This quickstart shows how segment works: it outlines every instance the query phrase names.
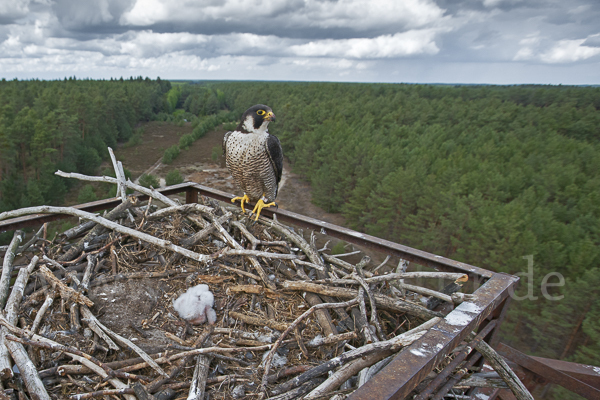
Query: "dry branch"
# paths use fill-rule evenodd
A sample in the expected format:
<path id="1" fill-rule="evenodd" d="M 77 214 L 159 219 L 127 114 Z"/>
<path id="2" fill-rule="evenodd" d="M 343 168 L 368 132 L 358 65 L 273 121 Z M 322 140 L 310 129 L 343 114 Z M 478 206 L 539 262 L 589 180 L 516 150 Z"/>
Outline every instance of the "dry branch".
<path id="1" fill-rule="evenodd" d="M 402 312 L 406 312 L 424 319 L 443 316 L 440 313 L 432 311 L 420 306 L 400 300 L 396 300 L 380 294 L 374 294 L 375 301 L 378 307 L 389 311 Z M 332 287 L 308 282 L 296 281 L 286 281 L 282 283 L 284 289 L 306 291 L 322 294 L 329 296 L 347 299 L 356 297 L 359 291 L 352 289 Z"/>
<path id="2" fill-rule="evenodd" d="M 31 398 L 38 400 L 50 400 L 50 396 L 48 394 L 44 385 L 38 375 L 36 367 L 31 361 L 27 354 L 27 353 L 22 344 L 9 340 L 7 340 L 9 336 L 7 335 L 4 339 L 4 343 L 8 349 L 19 370 L 19 371 Z"/>
<path id="3" fill-rule="evenodd" d="M 199 355 L 197 358 L 197 363 L 193 375 L 187 400 L 202 400 L 204 399 L 206 383 L 208 375 L 211 358 L 205 355 Z"/>
<path id="4" fill-rule="evenodd" d="M 116 333 L 109 329 L 101 323 L 96 319 L 95 321 L 96 325 L 113 339 L 119 343 L 123 346 L 127 346 L 131 349 L 146 361 L 150 367 L 157 371 L 161 375 L 168 376 L 160 366 L 140 348 L 129 340 Z M 88 315 L 89 308 L 85 313 L 86 316 L 90 316 Z"/>
<path id="5" fill-rule="evenodd" d="M 361 357 L 365 357 L 372 353 L 392 350 L 395 351 L 410 344 L 421 337 L 425 332 L 437 323 L 440 319 L 436 317 L 421 325 L 392 339 L 385 341 L 372 343 L 347 352 L 326 362 L 321 364 L 293 379 L 277 386 L 271 392 L 274 394 L 281 394 L 307 381 L 346 363 Z"/>
<path id="6" fill-rule="evenodd" d="M 23 231 L 17 230 L 14 234 L 12 239 L 5 254 L 2 269 L 2 273 L 0 277 L 0 309 L 4 309 L 9 293 L 9 289 L 11 276 L 13 268 L 13 263 L 16 253 L 17 248 L 23 239 Z M 4 213 L 0 213 L 0 221 L 2 214 Z"/>
<path id="7" fill-rule="evenodd" d="M 354 299 L 347 302 L 341 303 L 334 303 L 320 304 L 313 306 L 296 319 L 280 336 L 273 347 L 271 349 L 267 357 L 264 362 L 264 371 L 262 380 L 261 384 L 263 392 L 265 389 L 268 381 L 267 379 L 273 357 L 275 352 L 286 336 L 288 334 L 303 320 L 309 316 L 314 312 L 320 309 L 340 307 L 347 307 L 356 304 L 358 300 Z"/>
<path id="8" fill-rule="evenodd" d="M 32 333 L 36 333 L 40 323 L 43 319 L 44 315 L 48 309 L 52 305 L 55 295 L 56 297 L 56 292 L 52 289 L 47 295 L 44 302 L 38 311 L 35 319 L 32 325 L 31 330 Z"/>
<path id="9" fill-rule="evenodd" d="M 232 318 L 238 319 L 248 324 L 259 326 L 267 326 L 273 329 L 281 331 L 285 331 L 289 325 L 268 319 L 249 316 L 238 312 L 231 311 L 228 315 Z"/>
<path id="10" fill-rule="evenodd" d="M 392 350 L 383 350 L 383 351 L 368 355 L 368 356 L 357 359 L 341 367 L 324 382 L 308 394 L 304 399 L 314 399 L 324 395 L 334 390 L 343 383 L 362 370 L 371 366 L 392 354 Z"/>
<path id="11" fill-rule="evenodd" d="M 91 307 L 94 303 L 85 296 L 78 292 L 70 288 L 63 283 L 45 266 L 41 265 L 39 269 L 42 274 L 49 282 L 52 287 L 59 292 L 60 296 L 66 301 L 74 301 L 81 304 Z"/>
<path id="12" fill-rule="evenodd" d="M 176 245 L 168 241 L 154 237 L 150 235 L 123 226 L 96 215 L 70 207 L 38 206 L 40 207 L 32 207 L 0 213 L 0 221 L 10 218 L 33 214 L 67 214 L 90 220 L 115 231 L 140 239 L 152 244 L 175 252 L 194 260 L 202 262 L 210 262 L 212 258 L 210 256 L 199 254 Z"/>
<path id="13" fill-rule="evenodd" d="M 493 369 L 496 371 L 509 387 L 517 399 L 518 400 L 535 400 L 529 392 L 509 366 L 508 366 L 504 360 L 489 344 L 482 340 L 475 346 L 476 350 L 480 352 Z"/>

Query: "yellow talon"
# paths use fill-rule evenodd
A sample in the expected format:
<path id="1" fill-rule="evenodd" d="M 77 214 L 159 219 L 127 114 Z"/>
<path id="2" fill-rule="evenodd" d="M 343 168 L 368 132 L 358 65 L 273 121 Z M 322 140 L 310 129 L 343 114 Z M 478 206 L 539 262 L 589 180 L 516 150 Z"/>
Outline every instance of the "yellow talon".
<path id="1" fill-rule="evenodd" d="M 260 213 L 263 208 L 272 206 L 276 206 L 278 205 L 274 202 L 272 202 L 267 204 L 266 205 L 262 199 L 260 199 L 255 206 L 252 212 L 253 214 L 257 214 L 256 215 L 255 221 L 257 221 L 259 217 Z"/>
<path id="2" fill-rule="evenodd" d="M 237 200 L 241 200 L 241 207 L 243 212 L 245 213 L 244 202 L 248 203 L 250 200 L 249 198 L 245 193 L 243 197 L 235 197 L 231 199 L 232 204 L 233 203 Z"/>

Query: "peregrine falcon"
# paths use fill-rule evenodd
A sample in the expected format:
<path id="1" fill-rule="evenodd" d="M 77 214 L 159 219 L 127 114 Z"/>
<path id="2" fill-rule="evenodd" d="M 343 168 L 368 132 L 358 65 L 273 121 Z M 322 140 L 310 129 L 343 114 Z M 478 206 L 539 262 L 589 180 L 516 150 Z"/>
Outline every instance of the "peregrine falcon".
<path id="1" fill-rule="evenodd" d="M 262 208 L 276 205 L 275 201 L 283 168 L 283 152 L 278 138 L 268 133 L 267 129 L 269 122 L 274 121 L 275 116 L 269 106 L 258 104 L 248 109 L 243 115 L 240 123 L 236 129 L 225 134 L 223 142 L 223 152 L 226 158 L 226 164 L 237 185 L 244 193 L 243 197 L 234 197 L 232 203 L 239 199 L 244 213 L 244 202 L 257 202 L 252 212 L 258 220 Z"/>

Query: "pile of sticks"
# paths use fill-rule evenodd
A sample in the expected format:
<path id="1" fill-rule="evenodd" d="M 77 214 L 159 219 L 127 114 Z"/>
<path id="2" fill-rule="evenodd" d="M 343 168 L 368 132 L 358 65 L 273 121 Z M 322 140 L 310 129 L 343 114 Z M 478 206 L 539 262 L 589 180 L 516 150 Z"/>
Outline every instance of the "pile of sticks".
<path id="1" fill-rule="evenodd" d="M 0 220 L 29 214 L 56 213 L 79 217 L 85 221 L 49 240 L 45 225 L 25 244 L 22 231 L 16 231 L 10 245 L 6 248 L 0 281 L 0 374 L 2 381 L 0 399 L 24 395 L 37 399 L 88 399 L 92 398 L 161 399 L 183 398 L 194 399 L 268 398 L 275 399 L 343 399 L 383 368 L 398 352 L 418 339 L 445 315 L 432 309 L 434 303 L 445 302 L 450 309 L 470 295 L 457 292 L 468 277 L 459 273 L 429 272 L 406 272 L 408 263 L 402 260 L 393 270 L 385 262 L 373 266 L 368 256 L 353 264 L 331 254 L 326 245 L 318 250 L 314 234 L 307 238 L 299 231 L 264 217 L 255 222 L 236 208 L 202 197 L 201 204 L 181 205 L 155 191 L 125 181 L 120 163 L 113 158 L 117 178 L 56 173 L 60 176 L 118 184 L 122 203 L 102 217 L 70 207 L 43 206 L 0 213 Z M 137 279 L 169 286 L 169 291 L 156 300 L 155 308 L 147 315 L 129 316 L 140 324 L 126 323 L 118 329 L 106 327 L 99 309 L 89 297 L 90 291 L 118 281 L 133 281 Z M 208 284 L 214 296 L 218 321 L 213 325 L 193 325 L 178 317 L 171 304 L 186 289 L 200 283 Z M 443 293 L 405 282 L 417 278 L 421 280 L 445 280 L 452 289 Z M 151 352 L 143 349 L 150 331 L 171 343 L 158 342 Z M 151 196 L 146 203 L 125 194 L 128 188 Z M 455 386 L 472 385 L 469 376 Z M 10 279 L 19 271 L 12 286 Z"/>

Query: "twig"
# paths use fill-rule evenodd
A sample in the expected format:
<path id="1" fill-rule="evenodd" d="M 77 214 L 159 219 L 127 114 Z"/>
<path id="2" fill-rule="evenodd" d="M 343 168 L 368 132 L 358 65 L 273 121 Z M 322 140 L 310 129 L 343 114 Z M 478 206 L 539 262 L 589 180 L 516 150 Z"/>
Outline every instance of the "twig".
<path id="1" fill-rule="evenodd" d="M 361 331 L 363 335 L 364 339 L 364 344 L 368 344 L 370 343 L 377 342 L 378 340 L 371 330 L 371 326 L 369 325 L 368 320 L 366 309 L 366 305 L 364 299 L 364 288 L 361 286 L 358 291 L 358 296 L 357 294 L 360 317 L 361 318 L 357 318 L 356 323 L 359 327 L 362 325 Z"/>
<path id="2" fill-rule="evenodd" d="M 37 400 L 51 400 L 41 380 L 38 375 L 36 367 L 29 358 L 25 349 L 22 344 L 10 340 L 6 340 L 13 336 L 8 334 L 4 339 L 4 343 L 8 349 L 19 370 L 21 377 L 25 383 L 26 386 L 31 397 Z"/>
<path id="3" fill-rule="evenodd" d="M 259 326 L 267 326 L 273 329 L 281 331 L 284 331 L 290 326 L 279 322 L 264 318 L 259 318 L 246 315 L 238 312 L 230 311 L 229 314 L 230 318 L 238 319 L 248 324 Z"/>
<path id="4" fill-rule="evenodd" d="M 267 400 L 290 400 L 300 398 L 311 390 L 318 385 L 323 382 L 323 379 L 318 378 L 314 378 L 304 383 L 298 387 L 290 390 L 288 392 L 266 399 Z"/>
<path id="5" fill-rule="evenodd" d="M 22 299 L 25 285 L 33 268 L 37 265 L 38 257 L 34 256 L 29 265 L 25 268 L 20 269 L 12 291 L 8 299 L 5 310 L 6 318 L 11 324 L 15 324 L 18 318 L 17 311 Z M 0 331 L 0 377 L 8 378 L 13 376 L 13 372 L 11 367 L 9 351 L 4 341 L 4 337 L 6 336 L 6 329 L 2 328 Z"/>
<path id="6" fill-rule="evenodd" d="M 66 300 L 71 300 L 84 305 L 92 307 L 94 303 L 81 293 L 75 291 L 67 286 L 63 283 L 45 266 L 41 264 L 40 268 L 39 268 L 43 275 L 49 282 L 53 288 L 57 290 L 62 298 Z"/>
<path id="7" fill-rule="evenodd" d="M 178 206 L 179 204 L 173 200 L 170 199 L 156 190 L 147 188 L 132 182 L 128 179 L 127 181 L 123 181 L 125 186 L 147 195 L 155 199 L 160 201 L 168 206 Z M 119 180 L 108 176 L 96 177 L 92 176 L 88 176 L 76 173 L 66 173 L 58 170 L 55 174 L 62 177 L 79 179 L 80 180 L 99 182 L 106 182 L 108 183 L 119 184 Z"/>
<path id="8" fill-rule="evenodd" d="M 372 273 L 374 274 L 388 262 L 391 257 L 390 255 L 387 255 L 384 261 L 374 269 L 373 269 Z"/>
<path id="9" fill-rule="evenodd" d="M 62 262 L 71 260 L 77 257 L 82 250 L 84 250 L 86 243 L 90 242 L 100 234 L 105 228 L 103 225 L 97 225 L 66 252 L 58 258 L 58 261 Z M 102 217 L 110 221 L 115 220 L 123 215 L 123 213 L 129 209 L 133 204 L 134 198 L 128 198 L 126 201 L 120 204 L 112 210 L 104 215 Z"/>
<path id="10" fill-rule="evenodd" d="M 262 266 L 260 264 L 258 260 L 255 255 L 251 255 L 247 257 L 255 270 L 258 274 L 265 285 L 272 290 L 276 290 L 276 285 L 268 277 Z M 243 247 L 226 231 L 218 220 L 214 219 L 212 223 L 223 238 L 234 249 L 244 251 Z"/>
<path id="11" fill-rule="evenodd" d="M 303 320 L 319 309 L 332 308 L 342 308 L 351 306 L 357 303 L 359 299 L 353 299 L 349 301 L 341 303 L 324 303 L 313 306 L 296 319 L 280 336 L 271 349 L 264 362 L 264 371 L 261 383 L 261 392 L 265 392 L 268 381 L 268 373 L 270 369 L 272 360 L 275 352 L 285 337 Z"/>
<path id="12" fill-rule="evenodd" d="M 22 299 L 25 285 L 31 273 L 37 264 L 39 259 L 38 256 L 34 256 L 26 268 L 21 268 L 16 279 L 11 293 L 9 297 L 5 308 L 6 318 L 10 323 L 15 324 L 18 316 L 17 313 L 19 305 Z"/>
<path id="13" fill-rule="evenodd" d="M 212 260 L 212 256 L 203 255 L 186 249 L 180 246 L 175 245 L 169 241 L 161 239 L 155 237 L 115 223 L 97 215 L 70 207 L 37 206 L 39 207 L 32 207 L 0 213 L 0 221 L 6 219 L 25 215 L 41 213 L 42 214 L 65 214 L 72 215 L 91 220 L 101 225 L 119 232 L 145 241 L 158 246 L 175 252 L 194 260 L 207 263 Z"/>
<path id="14" fill-rule="evenodd" d="M 259 276 L 246 271 L 241 270 L 233 267 L 227 266 L 221 263 L 215 263 L 215 265 L 219 267 L 233 272 L 237 274 L 251 278 L 255 280 L 256 281 L 260 281 L 261 279 Z"/>
<path id="15" fill-rule="evenodd" d="M 59 234 L 59 237 L 63 237 L 69 240 L 80 235 L 81 234 L 93 228 L 96 224 L 95 222 L 91 221 L 87 221 L 85 222 L 80 224 Z"/>
<path id="16" fill-rule="evenodd" d="M 69 353 L 82 357 L 93 363 L 103 369 L 109 377 L 113 377 L 117 376 L 126 379 L 145 380 L 147 378 L 127 373 L 116 371 L 114 371 L 96 358 L 73 347 L 49 342 L 34 341 L 24 338 L 20 338 L 9 334 L 5 338 L 8 340 L 31 346 L 49 349 L 51 350 Z"/>
<path id="17" fill-rule="evenodd" d="M 420 306 L 400 300 L 395 300 L 387 296 L 379 294 L 374 294 L 373 296 L 378 307 L 391 311 L 402 312 L 407 312 L 424 319 L 441 316 L 441 313 L 432 311 Z M 283 288 L 290 290 L 300 290 L 323 294 L 334 297 L 347 298 L 353 298 L 358 295 L 358 291 L 353 289 L 341 288 L 326 286 L 307 282 L 295 281 L 283 281 Z"/>
<path id="18" fill-rule="evenodd" d="M 359 282 L 366 292 L 370 302 L 371 306 L 371 314 L 370 323 L 375 326 L 380 340 L 384 340 L 385 336 L 378 320 L 375 300 L 371 290 L 370 290 L 369 286 L 362 277 L 356 273 L 351 276 Z M 357 269 L 358 272 L 358 266 Z"/>
<path id="19" fill-rule="evenodd" d="M 35 334 L 45 314 L 48 309 L 52 304 L 55 296 L 56 296 L 56 290 L 50 290 L 47 294 L 44 302 L 38 311 L 35 319 L 31 327 L 31 334 Z"/>
<path id="20" fill-rule="evenodd" d="M 274 394 L 281 394 L 309 380 L 357 358 L 366 356 L 375 352 L 387 351 L 391 349 L 394 352 L 410 344 L 424 335 L 426 331 L 439 322 L 440 318 L 436 317 L 417 327 L 400 335 L 386 341 L 377 342 L 366 345 L 347 352 L 326 362 L 321 364 L 306 372 L 286 382 L 275 387 L 271 392 Z"/>
<path id="21" fill-rule="evenodd" d="M 226 292 L 228 295 L 232 293 L 243 293 L 263 295 L 272 298 L 277 298 L 281 297 L 281 294 L 277 292 L 259 285 L 237 285 L 235 286 L 231 286 L 226 289 Z"/>
<path id="22" fill-rule="evenodd" d="M 348 252 L 349 253 L 337 254 L 331 256 L 338 257 L 342 257 L 354 255 L 359 254 L 362 252 L 359 250 L 356 251 Z"/>
<path id="23" fill-rule="evenodd" d="M 87 261 L 88 261 L 84 274 L 82 281 L 82 286 L 83 290 L 87 290 L 89 286 L 90 279 L 95 266 L 96 260 L 96 256 L 94 255 L 88 255 Z"/>
<path id="24" fill-rule="evenodd" d="M 434 297 L 443 301 L 453 304 L 454 302 L 451 296 L 447 295 L 446 294 L 429 289 L 419 286 L 402 283 L 398 282 L 394 282 L 393 285 L 403 292 L 405 290 L 407 290 L 424 295 Z"/>
<path id="25" fill-rule="evenodd" d="M 161 375 L 166 377 L 168 376 L 162 368 L 145 352 L 140 348 L 129 340 L 121 336 L 109 329 L 101 323 L 96 319 L 95 322 L 98 326 L 100 328 L 116 341 L 122 345 L 130 348 L 141 357 L 156 371 Z M 82 307 L 82 312 L 85 308 L 84 314 L 89 315 L 91 312 L 88 313 L 89 309 Z"/>
<path id="26" fill-rule="evenodd" d="M 420 271 L 414 272 L 396 273 L 374 276 L 369 278 L 365 278 L 365 281 L 370 284 L 399 279 L 422 278 L 433 278 L 452 279 L 456 281 L 465 282 L 468 280 L 468 275 L 461 273 L 435 272 Z M 351 279 L 323 279 L 313 281 L 313 283 L 347 284 L 358 284 Z"/>
<path id="27" fill-rule="evenodd" d="M 210 213 L 214 212 L 213 208 L 196 203 L 189 203 L 191 204 L 177 205 L 164 208 L 154 212 L 154 213 L 147 215 L 146 220 L 153 220 L 165 217 L 165 216 L 173 214 L 185 215 L 191 212 Z M 149 210 L 149 204 L 147 210 Z"/>
<path id="28" fill-rule="evenodd" d="M 100 326 L 100 322 L 97 319 L 91 312 L 87 306 L 81 306 L 80 310 L 83 316 L 83 321 L 85 321 L 90 329 L 106 342 L 110 349 L 117 351 L 121 350 L 108 335 L 104 331 Z"/>
<path id="29" fill-rule="evenodd" d="M 352 331 L 351 332 L 341 333 L 343 334 L 332 335 L 325 337 L 316 337 L 307 342 L 306 346 L 311 348 L 316 347 L 320 347 L 324 345 L 328 345 L 342 341 L 349 341 L 355 339 L 357 336 L 356 332 Z"/>
<path id="30" fill-rule="evenodd" d="M 496 351 L 489 346 L 489 344 L 482 340 L 475 346 L 476 350 L 480 352 L 486 360 L 507 384 L 517 399 L 518 400 L 534 400 L 533 396 L 532 396 L 516 375 L 503 359 Z"/>
<path id="31" fill-rule="evenodd" d="M 126 198 L 125 182 L 125 178 L 122 173 L 112 149 L 112 148 L 108 147 L 108 151 L 110 155 L 115 173 L 117 181 L 118 191 L 119 196 L 124 202 Z"/>
<path id="32" fill-rule="evenodd" d="M 304 257 L 299 255 L 291 254 L 273 253 L 269 252 L 253 250 L 237 249 L 227 249 L 216 253 L 212 256 L 218 258 L 224 256 L 246 256 L 263 257 L 273 259 L 281 259 L 294 260 Z"/>
<path id="33" fill-rule="evenodd" d="M 330 392 L 338 387 L 343 383 L 362 370 L 369 367 L 378 362 L 388 357 L 393 352 L 390 350 L 384 350 L 353 361 L 341 367 L 324 382 L 303 398 L 307 400 L 309 399 L 313 400 Z"/>
<path id="34" fill-rule="evenodd" d="M 42 236 L 44 231 L 47 226 L 47 222 L 40 227 L 40 228 L 32 237 L 28 242 L 18 248 L 16 254 L 20 254 L 28 250 L 33 244 L 39 240 L 41 240 L 40 236 Z"/>
<path id="35" fill-rule="evenodd" d="M 3 309 L 6 303 L 9 293 L 10 281 L 13 268 L 13 263 L 18 245 L 22 242 L 23 238 L 23 232 L 19 230 L 14 232 L 13 237 L 5 254 L 2 269 L 2 273 L 0 277 L 0 308 Z M 5 213 L 0 213 L 0 219 L 1 221 L 1 215 Z"/>

